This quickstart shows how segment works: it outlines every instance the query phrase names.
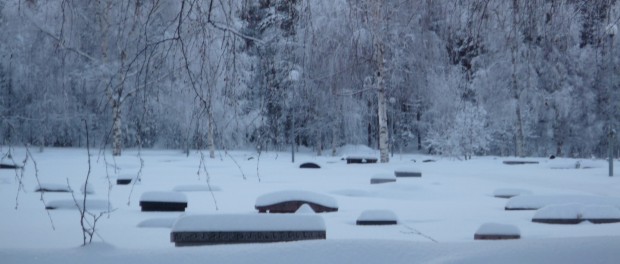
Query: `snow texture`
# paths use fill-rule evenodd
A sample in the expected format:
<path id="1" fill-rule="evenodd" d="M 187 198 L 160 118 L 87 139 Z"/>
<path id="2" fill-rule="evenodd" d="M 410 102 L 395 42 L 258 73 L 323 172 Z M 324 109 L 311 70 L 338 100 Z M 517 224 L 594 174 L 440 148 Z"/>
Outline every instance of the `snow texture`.
<path id="1" fill-rule="evenodd" d="M 174 224 L 172 228 L 172 232 L 186 232 L 195 231 L 199 232 L 218 231 L 222 232 L 231 231 L 325 231 L 326 227 L 323 219 L 320 215 L 297 214 L 226 214 L 214 215 L 191 215 L 181 216 Z"/>
<path id="2" fill-rule="evenodd" d="M 511 188 L 499 188 L 501 189 L 496 189 L 493 194 L 496 197 L 509 198 L 520 195 L 528 195 L 532 194 L 531 191 L 523 189 Z"/>
<path id="3" fill-rule="evenodd" d="M 206 185 L 201 185 L 197 184 L 195 185 L 179 185 L 174 187 L 172 191 L 179 192 L 202 192 L 217 191 L 221 191 L 221 189 L 219 186 L 215 186 L 211 185 L 212 186 Z"/>
<path id="4" fill-rule="evenodd" d="M 294 190 L 287 191 L 282 191 L 265 194 L 257 198 L 256 201 L 255 206 L 266 206 L 288 201 L 303 201 L 310 202 L 333 208 L 337 208 L 338 204 L 335 199 L 329 196 L 322 194 L 308 191 Z"/>
<path id="5" fill-rule="evenodd" d="M 316 212 L 307 204 L 303 204 L 303 205 L 299 207 L 295 213 L 298 214 L 313 214 Z"/>
<path id="6" fill-rule="evenodd" d="M 185 203 L 188 201 L 186 195 L 182 193 L 178 192 L 153 191 L 148 191 L 150 192 L 144 192 L 141 196 L 140 201 L 147 202 L 170 202 Z"/>
<path id="7" fill-rule="evenodd" d="M 90 183 L 86 185 L 82 184 L 80 187 L 80 191 L 83 195 L 85 193 L 88 194 L 93 194 L 95 193 L 94 188 Z"/>
<path id="8" fill-rule="evenodd" d="M 375 174 L 370 178 L 373 179 L 377 179 L 396 180 L 396 176 L 393 174 L 383 173 L 379 173 L 381 174 Z"/>
<path id="9" fill-rule="evenodd" d="M 533 218 L 536 219 L 620 219 L 620 210 L 619 208 L 612 206 L 592 205 L 576 204 L 560 204 L 556 205 L 549 205 L 537 210 Z"/>
<path id="10" fill-rule="evenodd" d="M 148 219 L 138 223 L 137 227 L 150 228 L 172 228 L 177 218 L 154 218 L 152 219 Z"/>
<path id="11" fill-rule="evenodd" d="M 73 192 L 73 190 L 66 183 L 64 184 L 46 183 L 42 183 L 34 189 L 38 192 L 40 191 L 49 192 Z"/>

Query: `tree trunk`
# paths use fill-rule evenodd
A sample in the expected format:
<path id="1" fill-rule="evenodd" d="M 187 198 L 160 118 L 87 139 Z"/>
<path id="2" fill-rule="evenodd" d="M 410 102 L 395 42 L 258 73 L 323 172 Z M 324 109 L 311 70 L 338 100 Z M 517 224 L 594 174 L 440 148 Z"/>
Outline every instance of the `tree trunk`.
<path id="1" fill-rule="evenodd" d="M 515 110 L 516 117 L 515 128 L 516 129 L 515 142 L 516 156 L 520 157 L 524 157 L 524 138 L 523 123 L 520 102 L 520 90 L 518 85 L 517 74 L 517 60 L 518 46 L 519 38 L 517 37 L 518 33 L 518 29 L 519 21 L 518 17 L 519 13 L 519 3 L 515 0 L 513 2 L 513 30 L 512 34 L 513 36 L 513 42 L 511 46 L 511 60 L 513 68 L 512 67 L 511 84 L 513 93 L 513 97 L 516 105 Z"/>
<path id="2" fill-rule="evenodd" d="M 114 100 L 112 101 L 113 121 L 113 147 L 112 145 L 113 152 L 113 156 L 121 156 L 122 142 L 121 119 L 121 106 L 119 101 L 118 100 Z"/>
<path id="3" fill-rule="evenodd" d="M 207 112 L 208 110 L 207 116 L 208 114 L 208 128 L 207 143 L 209 150 L 209 157 L 212 159 L 216 158 L 215 157 L 215 153 L 214 134 L 213 113 L 212 108 L 213 107 L 209 106 Z"/>
<path id="4" fill-rule="evenodd" d="M 383 57 L 384 51 L 384 46 L 381 41 L 377 41 L 375 47 L 377 67 L 376 77 L 378 93 L 378 110 L 379 132 L 379 139 L 380 161 L 381 163 L 385 163 L 389 162 L 389 150 L 388 139 L 389 137 L 387 121 L 387 102 L 385 93 L 386 91 L 384 76 L 385 65 Z"/>

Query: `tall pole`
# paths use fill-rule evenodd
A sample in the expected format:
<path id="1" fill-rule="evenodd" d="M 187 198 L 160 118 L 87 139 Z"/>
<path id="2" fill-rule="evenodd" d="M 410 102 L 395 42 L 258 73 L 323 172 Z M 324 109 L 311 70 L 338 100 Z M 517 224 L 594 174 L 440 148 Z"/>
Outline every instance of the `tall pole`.
<path id="1" fill-rule="evenodd" d="M 609 92 L 608 96 L 611 97 L 614 86 L 613 78 L 615 73 L 614 71 L 613 44 L 615 35 L 617 32 L 617 27 L 615 24 L 611 24 L 606 28 L 606 32 L 609 37 L 609 55 L 608 53 L 609 61 L 608 66 L 609 80 L 609 84 L 607 88 Z M 615 129 L 611 126 L 613 126 L 612 118 L 613 112 L 613 98 L 610 103 L 610 109 L 608 115 L 608 151 L 609 173 L 609 177 L 613 177 L 613 147 L 615 135 Z"/>

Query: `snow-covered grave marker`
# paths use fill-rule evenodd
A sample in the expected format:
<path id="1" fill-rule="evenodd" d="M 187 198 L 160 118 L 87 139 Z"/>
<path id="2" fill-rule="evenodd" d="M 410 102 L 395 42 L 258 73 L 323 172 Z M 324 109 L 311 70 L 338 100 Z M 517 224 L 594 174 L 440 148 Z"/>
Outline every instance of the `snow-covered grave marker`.
<path id="1" fill-rule="evenodd" d="M 376 174 L 371 177 L 370 182 L 372 184 L 379 184 L 383 183 L 396 182 L 396 176 L 392 174 Z"/>
<path id="2" fill-rule="evenodd" d="M 202 184 L 198 184 L 196 185 L 179 185 L 174 187 L 172 191 L 179 192 L 204 192 L 217 191 L 221 191 L 222 189 L 218 186 Z"/>
<path id="3" fill-rule="evenodd" d="M 290 242 L 290 241 L 307 240 L 326 239 L 326 228 L 322 217 L 318 215 L 308 214 L 231 214 L 227 215 L 193 215 L 181 216 L 173 225 L 170 236 L 172 242 L 177 246 L 186 246 L 228 244 L 251 243 Z"/>
<path id="4" fill-rule="evenodd" d="M 20 169 L 23 167 L 16 164 L 12 164 L 0 163 L 0 169 Z"/>
<path id="5" fill-rule="evenodd" d="M 614 197 L 591 196 L 583 195 L 519 195 L 509 199 L 505 207 L 505 210 L 536 210 L 549 205 L 558 204 L 574 203 L 592 205 L 608 205 L 618 207 L 620 207 L 620 198 Z"/>
<path id="6" fill-rule="evenodd" d="M 40 185 L 35 188 L 35 192 L 73 192 L 73 191 L 67 183 L 63 184 L 45 183 L 41 183 Z"/>
<path id="7" fill-rule="evenodd" d="M 504 163 L 502 164 L 511 165 L 518 165 L 535 164 L 539 164 L 539 162 L 537 161 L 518 160 L 517 160 L 507 160 L 502 162 Z"/>
<path id="8" fill-rule="evenodd" d="M 397 177 L 422 177 L 422 173 L 419 170 L 411 168 L 399 168 L 394 171 L 394 175 Z"/>
<path id="9" fill-rule="evenodd" d="M 184 211 L 188 204 L 186 195 L 182 193 L 178 192 L 151 191 L 150 191 L 142 194 L 140 200 L 141 211 Z"/>
<path id="10" fill-rule="evenodd" d="M 327 195 L 306 191 L 281 191 L 277 192 L 269 193 L 261 196 L 256 199 L 255 208 L 261 213 L 294 213 L 304 204 L 308 204 L 316 213 L 325 212 L 333 212 L 338 211 L 338 205 L 335 199 Z"/>
<path id="11" fill-rule="evenodd" d="M 532 194 L 531 191 L 522 189 L 510 188 L 501 188 L 495 190 L 493 195 L 497 198 L 511 198 L 520 195 L 528 195 Z"/>
<path id="12" fill-rule="evenodd" d="M 516 239 L 520 239 L 520 232 L 519 228 L 513 225 L 493 223 L 486 223 L 481 225 L 475 233 L 474 238 L 476 240 L 499 240 Z"/>
<path id="13" fill-rule="evenodd" d="M 306 163 L 302 163 L 299 167 L 299 168 L 312 169 L 320 169 L 321 167 L 317 163 L 311 162 L 304 162 Z"/>
<path id="14" fill-rule="evenodd" d="M 54 200 L 47 202 L 45 207 L 47 210 L 64 209 L 78 209 L 82 210 L 84 200 L 81 198 L 76 198 L 76 200 L 72 199 Z M 93 210 L 98 211 L 105 211 L 113 207 L 111 205 L 107 200 L 95 199 L 86 199 L 86 210 L 93 211 Z"/>
<path id="15" fill-rule="evenodd" d="M 398 221 L 396 215 L 393 211 L 387 210 L 367 210 L 362 212 L 358 218 L 357 217 L 356 225 L 396 225 Z"/>
<path id="16" fill-rule="evenodd" d="M 133 179 L 135 175 L 128 174 L 125 174 L 117 176 L 117 182 L 116 180 L 117 185 L 126 185 L 130 184 Z"/>
<path id="17" fill-rule="evenodd" d="M 374 157 L 355 156 L 349 156 L 347 157 L 346 158 L 347 164 L 362 164 L 373 163 L 377 163 L 378 159 Z"/>
<path id="18" fill-rule="evenodd" d="M 572 204 L 559 204 L 557 205 L 552 205 L 546 206 L 536 211 L 536 213 L 532 219 L 532 222 L 552 224 L 578 224 L 584 221 L 588 221 L 595 224 L 612 223 L 620 222 L 620 210 L 616 207 L 608 205 L 594 205 Z"/>

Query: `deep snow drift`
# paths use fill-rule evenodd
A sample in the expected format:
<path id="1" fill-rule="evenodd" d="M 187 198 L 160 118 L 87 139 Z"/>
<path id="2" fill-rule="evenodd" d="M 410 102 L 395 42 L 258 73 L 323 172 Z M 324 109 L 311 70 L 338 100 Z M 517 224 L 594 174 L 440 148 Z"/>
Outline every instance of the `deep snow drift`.
<path id="1" fill-rule="evenodd" d="M 620 257 L 620 224 L 604 224 L 550 225 L 530 222 L 536 211 L 504 211 L 508 199 L 494 198 L 494 191 L 501 189 L 522 189 L 541 196 L 569 197 L 594 196 L 604 200 L 620 200 L 620 175 L 608 178 L 606 162 L 602 160 L 587 160 L 530 158 L 540 164 L 516 165 L 503 165 L 503 158 L 481 157 L 468 161 L 419 155 L 394 155 L 389 164 L 348 164 L 339 157 L 317 157 L 310 153 L 299 153 L 296 160 L 321 163 L 321 169 L 307 170 L 299 169 L 299 163 L 292 164 L 288 153 L 263 152 L 258 160 L 257 153 L 240 151 L 218 152 L 216 159 L 206 159 L 206 172 L 199 168 L 201 155 L 195 151 L 188 157 L 177 151 L 149 150 L 139 152 L 129 150 L 119 157 L 92 155 L 92 172 L 89 184 L 95 192 L 87 197 L 95 201 L 109 201 L 114 211 L 98 220 L 94 245 L 81 248 L 82 238 L 79 215 L 75 208 L 45 211 L 45 203 L 72 200 L 72 193 L 45 193 L 33 192 L 38 185 L 32 161 L 27 162 L 22 179 L 20 171 L 0 169 L 0 258 L 3 263 L 326 263 L 408 263 L 423 262 L 446 263 L 475 263 L 490 262 L 513 263 L 619 263 Z M 170 241 L 170 227 L 183 212 L 140 212 L 139 200 L 142 193 L 153 191 L 181 191 L 189 198 L 186 214 L 258 214 L 254 207 L 258 197 L 265 194 L 292 190 L 304 190 L 332 197 L 338 204 L 339 212 L 317 214 L 324 219 L 328 240 L 265 244 L 230 245 L 177 248 Z M 88 169 L 86 149 L 47 149 L 41 153 L 34 153 L 41 183 L 68 183 L 72 190 L 79 190 L 84 181 Z M 517 226 L 522 239 L 514 241 L 473 241 L 474 234 L 481 225 L 489 222 Z M 356 219 L 366 210 L 390 210 L 398 216 L 398 224 L 389 226 L 356 226 Z M 376 174 L 393 174 L 397 168 L 417 168 L 424 177 L 399 178 L 393 183 L 370 185 L 369 180 Z M 137 175 L 140 168 L 140 157 L 144 160 L 141 181 L 127 185 L 115 185 L 117 175 Z M 338 155 L 378 155 L 367 150 L 356 154 L 354 148 L 346 147 Z M 26 151 L 18 148 L 12 153 L 16 161 L 22 161 Z M 578 162 L 588 164 L 587 169 L 563 166 Z M 429 163 L 413 162 L 425 159 L 437 160 Z M 79 200 L 82 193 L 72 192 Z"/>

